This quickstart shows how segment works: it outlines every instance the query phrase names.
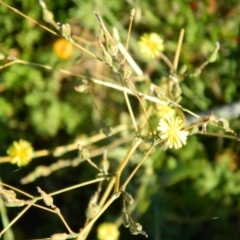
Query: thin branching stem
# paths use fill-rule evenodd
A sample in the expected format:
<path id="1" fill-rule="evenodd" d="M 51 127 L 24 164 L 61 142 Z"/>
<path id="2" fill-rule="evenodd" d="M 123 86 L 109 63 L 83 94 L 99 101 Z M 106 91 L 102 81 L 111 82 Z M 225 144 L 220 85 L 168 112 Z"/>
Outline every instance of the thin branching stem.
<path id="1" fill-rule="evenodd" d="M 65 192 L 78 188 L 89 185 L 95 183 L 105 180 L 105 179 L 103 176 L 102 178 L 98 178 L 88 181 L 74 185 L 60 190 L 53 192 L 48 195 L 52 196 L 57 195 L 61 193 Z"/>
<path id="2" fill-rule="evenodd" d="M 143 76 L 143 72 L 136 62 L 132 57 L 126 50 L 122 43 L 120 42 L 120 38 L 119 36 L 116 28 L 112 29 L 114 30 L 114 34 L 115 38 L 116 39 L 118 44 L 118 48 L 122 55 L 125 56 L 126 61 L 131 67 L 135 73 L 136 74 L 139 76 Z"/>
<path id="3" fill-rule="evenodd" d="M 62 221 L 69 232 L 69 233 L 73 233 L 73 231 L 71 229 L 62 215 L 59 209 L 56 209 L 58 210 L 54 212 L 59 216 L 59 217 Z"/>
<path id="4" fill-rule="evenodd" d="M 133 19 L 135 14 L 135 9 L 133 9 L 131 10 L 130 21 L 128 31 L 126 44 L 125 47 L 125 54 L 123 56 L 122 64 L 125 64 L 126 54 L 128 50 L 128 48 L 130 37 L 132 26 Z"/>
<path id="5" fill-rule="evenodd" d="M 8 229 L 19 219 L 23 216 L 23 214 L 33 205 L 29 203 L 29 205 L 27 206 L 19 213 L 18 214 L 4 229 L 0 232 L 0 238 L 4 233 L 4 232 L 8 231 L 6 230 Z"/>
<path id="6" fill-rule="evenodd" d="M 136 133 L 138 132 L 138 128 L 136 122 L 132 108 L 127 94 L 126 92 L 126 88 L 123 88 L 123 92 L 126 103 L 131 119 Z"/>
<path id="7" fill-rule="evenodd" d="M 238 137 L 236 136 L 224 134 L 215 133 L 211 132 L 202 132 L 204 133 L 199 132 L 198 134 L 203 135 L 217 137 L 226 138 L 231 139 L 238 140 Z"/>
<path id="8" fill-rule="evenodd" d="M 13 61 L 8 63 L 7 63 L 1 66 L 0 65 L 0 70 L 10 66 L 16 63 Z"/>
<path id="9" fill-rule="evenodd" d="M 41 64 L 30 62 L 25 61 L 23 60 L 17 59 L 12 62 L 26 65 L 30 65 L 42 68 L 46 70 L 56 70 L 62 73 L 73 76 L 80 77 L 81 79 L 85 79 L 88 81 L 114 89 L 119 91 L 123 91 L 125 90 L 127 94 L 134 95 L 135 97 L 135 93 L 131 90 L 128 88 L 118 84 L 107 82 L 100 80 L 92 78 L 90 78 L 86 79 L 86 76 L 80 74 L 76 74 L 70 71 L 58 68 L 55 68 L 48 65 Z M 143 99 L 159 104 L 165 106 L 168 104 L 166 101 L 162 101 L 156 97 L 146 94 L 142 93 L 137 91 L 136 93 Z M 1 69 L 1 65 L 0 67 Z"/>
<path id="10" fill-rule="evenodd" d="M 80 240 L 82 235 L 83 237 L 85 234 L 92 226 L 96 221 L 102 214 L 112 203 L 114 201 L 118 198 L 121 193 L 119 192 L 120 193 L 114 194 L 112 195 L 110 199 L 106 202 L 99 212 L 93 217 L 80 233 L 79 238 Z"/>
<path id="11" fill-rule="evenodd" d="M 174 68 L 172 62 L 170 60 L 165 54 L 161 53 L 160 52 L 160 57 L 165 63 L 169 68 L 171 70 Z"/>
<path id="12" fill-rule="evenodd" d="M 120 178 L 121 175 L 123 170 L 129 161 L 135 151 L 141 142 L 138 138 L 137 140 L 134 140 L 127 154 L 123 160 L 118 167 L 116 171 L 116 179 L 114 191 L 115 193 L 119 192 Z"/>
<path id="13" fill-rule="evenodd" d="M 119 91 L 123 91 L 123 90 L 127 93 L 131 95 L 137 96 L 128 88 L 114 83 L 106 82 L 105 82 L 101 80 L 91 78 L 91 81 L 97 84 L 98 84 L 115 89 Z M 143 99 L 148 100 L 155 103 L 165 106 L 167 105 L 167 102 L 163 101 L 162 101 L 156 97 L 139 92 L 136 93 Z"/>
<path id="14" fill-rule="evenodd" d="M 153 147 L 152 145 L 141 160 L 135 167 L 134 169 L 125 181 L 123 185 L 122 185 L 120 189 L 124 191 L 127 185 L 130 181 L 132 178 L 136 173 L 143 163 L 147 158 L 152 151 L 155 147 L 155 145 L 153 145 Z"/>
<path id="15" fill-rule="evenodd" d="M 24 14 L 17 9 L 0 0 L 0 3 L 4 5 L 8 8 L 10 9 L 24 18 L 32 22 L 40 27 L 45 30 L 51 33 L 56 36 L 58 36 L 58 34 L 54 31 L 41 24 L 38 23 L 38 22 Z"/>
<path id="16" fill-rule="evenodd" d="M 136 11 L 132 10 L 130 18 L 130 22 L 128 31 L 126 44 L 125 48 L 125 52 L 123 56 L 123 58 L 121 62 L 122 67 L 120 68 L 124 69 L 126 55 L 128 48 L 129 41 L 130 37 L 131 30 L 133 18 L 135 12 Z M 127 94 L 125 90 L 125 88 L 123 88 L 123 92 L 124 96 L 128 109 L 130 116 L 132 120 L 133 125 L 136 133 L 138 132 L 138 128 L 136 122 L 131 105 Z M 124 79 L 121 79 L 122 84 L 124 87 Z"/>
<path id="17" fill-rule="evenodd" d="M 1 182 L 0 181 L 0 185 L 2 185 L 13 190 L 22 194 L 30 198 L 34 198 L 35 197 L 19 189 L 5 183 Z"/>
<path id="18" fill-rule="evenodd" d="M 99 202 L 99 206 L 102 207 L 106 201 L 110 194 L 112 190 L 115 183 L 115 178 L 116 177 L 112 178 L 107 187 Z"/>
<path id="19" fill-rule="evenodd" d="M 95 108 L 99 114 L 102 120 L 103 120 L 103 117 L 99 109 L 96 101 L 94 97 L 94 94 L 90 86 L 88 88 L 88 92 L 90 93 L 93 103 L 93 104 Z"/>
<path id="20" fill-rule="evenodd" d="M 176 50 L 174 59 L 173 64 L 173 68 L 172 72 L 175 73 L 177 72 L 177 70 L 179 59 L 181 48 L 183 40 L 184 34 L 184 29 L 181 29 L 178 41 L 177 48 Z"/>

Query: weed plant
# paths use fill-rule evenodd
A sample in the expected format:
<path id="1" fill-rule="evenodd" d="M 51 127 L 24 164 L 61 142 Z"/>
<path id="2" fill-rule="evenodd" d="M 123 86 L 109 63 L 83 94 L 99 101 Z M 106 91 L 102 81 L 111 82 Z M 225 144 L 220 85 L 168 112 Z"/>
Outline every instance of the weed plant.
<path id="1" fill-rule="evenodd" d="M 235 30 L 240 22 L 237 14 L 240 4 L 222 3 L 210 0 L 205 3 L 194 1 L 190 3 L 162 1 L 151 6 L 151 1 L 144 1 L 140 3 L 128 1 L 129 14 L 122 1 L 100 1 L 96 3 L 85 1 L 60 1 L 55 3 L 50 1 L 0 1 L 1 27 L 0 40 L 0 117 L 1 141 L 0 174 L 2 181 L 0 185 L 0 208 L 2 224 L 0 238 L 5 240 L 22 239 L 78 240 L 87 239 L 112 240 L 143 237 L 153 239 L 239 239 L 239 175 L 239 119 L 229 120 L 239 114 L 239 104 L 234 111 L 229 104 L 230 111 L 220 111 L 219 106 L 239 100 L 239 56 L 234 48 L 239 49 L 239 33 Z M 209 112 L 204 110 L 218 107 Z M 118 22 L 120 16 L 126 16 Z"/>

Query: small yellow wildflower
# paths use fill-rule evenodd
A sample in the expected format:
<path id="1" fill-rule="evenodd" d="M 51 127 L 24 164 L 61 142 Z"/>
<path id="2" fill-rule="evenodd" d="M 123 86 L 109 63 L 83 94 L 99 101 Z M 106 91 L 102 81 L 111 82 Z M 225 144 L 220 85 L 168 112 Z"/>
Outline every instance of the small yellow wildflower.
<path id="1" fill-rule="evenodd" d="M 178 149 L 180 148 L 184 145 L 186 144 L 187 137 L 189 133 L 190 132 L 182 130 L 183 126 L 183 122 L 181 118 L 179 117 L 175 117 L 171 114 L 164 119 L 163 118 L 161 119 L 160 120 L 157 130 L 160 132 L 159 135 L 161 139 L 166 140 L 166 145 L 170 148 L 175 147 L 173 148 Z"/>
<path id="2" fill-rule="evenodd" d="M 7 154 L 10 156 L 11 160 L 10 162 L 13 164 L 17 164 L 19 167 L 27 165 L 31 160 L 33 156 L 34 151 L 30 143 L 24 140 L 20 139 L 19 142 L 15 141 L 14 140 L 13 145 L 10 146 L 7 151 Z"/>
<path id="3" fill-rule="evenodd" d="M 156 33 L 151 33 L 149 34 L 145 34 L 142 36 L 141 37 L 139 42 L 138 43 L 140 48 L 140 52 L 145 56 L 148 58 L 155 58 L 159 56 L 160 52 L 162 52 L 164 49 L 163 39 Z"/>
<path id="4" fill-rule="evenodd" d="M 59 39 L 54 42 L 53 49 L 56 55 L 61 58 L 63 59 L 67 59 L 71 57 L 73 52 L 73 45 L 68 41 L 64 39 Z"/>
<path id="5" fill-rule="evenodd" d="M 118 229 L 116 225 L 112 223 L 102 223 L 102 224 L 98 226 L 97 233 L 98 239 L 101 240 L 118 240 L 119 236 L 119 234 L 120 234 Z"/>

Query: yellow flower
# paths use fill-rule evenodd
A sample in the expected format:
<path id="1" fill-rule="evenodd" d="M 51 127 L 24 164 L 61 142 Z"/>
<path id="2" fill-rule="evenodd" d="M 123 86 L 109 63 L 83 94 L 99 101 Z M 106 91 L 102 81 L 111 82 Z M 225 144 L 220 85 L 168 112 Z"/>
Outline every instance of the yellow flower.
<path id="1" fill-rule="evenodd" d="M 68 41 L 64 39 L 59 39 L 54 42 L 53 49 L 57 56 L 58 56 L 63 59 L 67 59 L 70 58 L 73 52 L 73 45 Z"/>
<path id="2" fill-rule="evenodd" d="M 102 224 L 98 226 L 97 233 L 98 239 L 101 240 L 118 240 L 119 236 L 119 234 L 120 234 L 118 229 L 116 225 L 112 223 L 102 223 Z"/>
<path id="3" fill-rule="evenodd" d="M 177 149 L 181 148 L 184 145 L 186 144 L 187 137 L 189 133 L 190 132 L 182 130 L 183 126 L 183 122 L 181 118 L 179 117 L 174 117 L 173 115 L 169 115 L 164 119 L 160 119 L 160 121 L 157 130 L 160 132 L 159 135 L 161 139 L 166 140 L 166 145 L 170 148 L 175 147 L 173 148 Z"/>
<path id="4" fill-rule="evenodd" d="M 142 36 L 141 37 L 139 42 L 138 43 L 140 48 L 140 52 L 145 56 L 148 58 L 155 58 L 159 56 L 160 52 L 162 52 L 164 49 L 163 39 L 156 33 L 151 33 L 149 34 L 145 34 Z"/>
<path id="5" fill-rule="evenodd" d="M 11 160 L 10 162 L 13 164 L 17 164 L 19 167 L 27 165 L 31 160 L 33 156 L 34 151 L 30 143 L 24 140 L 20 139 L 19 142 L 15 141 L 14 140 L 13 145 L 10 146 L 7 151 L 7 154 L 10 156 Z"/>

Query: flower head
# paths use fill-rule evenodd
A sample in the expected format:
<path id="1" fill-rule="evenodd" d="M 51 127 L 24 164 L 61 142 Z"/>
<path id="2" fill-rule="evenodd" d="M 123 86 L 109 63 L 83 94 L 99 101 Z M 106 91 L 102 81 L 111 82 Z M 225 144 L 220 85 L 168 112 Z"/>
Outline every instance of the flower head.
<path id="1" fill-rule="evenodd" d="M 118 240 L 119 236 L 119 234 L 120 234 L 118 229 L 116 225 L 112 223 L 102 223 L 102 224 L 98 226 L 97 233 L 98 239 L 101 240 Z"/>
<path id="2" fill-rule="evenodd" d="M 189 133 L 190 132 L 182 130 L 183 126 L 183 122 L 181 118 L 179 117 L 174 117 L 173 115 L 169 115 L 164 119 L 165 118 L 160 119 L 160 121 L 157 130 L 160 132 L 159 135 L 161 139 L 166 140 L 166 145 L 170 148 L 175 147 L 173 148 L 178 149 L 180 148 L 184 145 L 186 144 L 187 137 Z"/>
<path id="3" fill-rule="evenodd" d="M 24 140 L 20 139 L 19 142 L 15 141 L 14 141 L 12 145 L 8 148 L 7 153 L 10 156 L 11 160 L 10 162 L 13 164 L 17 164 L 19 167 L 27 165 L 31 160 L 33 156 L 34 151 L 30 143 Z"/>
<path id="4" fill-rule="evenodd" d="M 70 58 L 73 52 L 73 45 L 68 41 L 64 39 L 59 39 L 54 42 L 53 49 L 56 55 L 61 58 L 63 59 L 67 59 Z"/>
<path id="5" fill-rule="evenodd" d="M 163 39 L 156 33 L 151 33 L 149 34 L 145 34 L 142 36 L 141 37 L 139 42 L 138 42 L 140 49 L 141 53 L 147 57 L 148 58 L 154 58 L 159 56 L 160 52 L 162 52 L 164 49 Z"/>

